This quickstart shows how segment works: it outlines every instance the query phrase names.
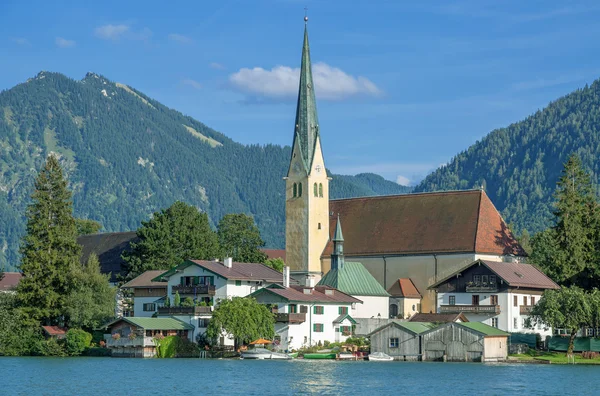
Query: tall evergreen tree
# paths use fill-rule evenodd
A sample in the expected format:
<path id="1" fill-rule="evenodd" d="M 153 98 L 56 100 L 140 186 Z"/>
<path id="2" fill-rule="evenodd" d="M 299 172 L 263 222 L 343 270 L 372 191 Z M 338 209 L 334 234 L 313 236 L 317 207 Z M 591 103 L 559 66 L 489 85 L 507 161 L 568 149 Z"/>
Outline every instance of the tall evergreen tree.
<path id="1" fill-rule="evenodd" d="M 58 158 L 53 155 L 49 155 L 35 182 L 35 190 L 32 196 L 32 202 L 27 209 L 27 232 L 22 241 L 21 248 L 22 258 L 20 268 L 24 275 L 17 288 L 18 297 L 22 311 L 29 320 L 51 325 L 64 324 L 65 299 L 70 293 L 73 281 L 72 273 L 79 264 L 81 249 L 76 241 L 77 231 L 72 206 L 71 193 L 68 189 Z"/>
<path id="2" fill-rule="evenodd" d="M 598 213 L 596 199 L 589 175 L 583 170 L 580 159 L 573 153 L 565 165 L 555 193 L 555 208 L 556 225 L 550 229 L 534 239 L 534 252 L 532 256 L 533 261 L 542 266 L 548 274 L 560 284 L 568 286 L 575 285 L 588 289 L 594 285 L 600 274 L 599 266 L 595 263 L 596 249 L 596 230 L 598 225 L 597 218 Z"/>
<path id="3" fill-rule="evenodd" d="M 260 232 L 252 217 L 242 213 L 230 214 L 224 216 L 219 223 L 217 232 L 222 254 L 228 257 L 232 257 L 234 261 L 241 262 L 264 263 L 268 257 L 260 249 L 265 244 L 261 237 Z"/>
<path id="4" fill-rule="evenodd" d="M 143 222 L 141 227 L 136 231 L 140 241 L 132 244 L 132 249 L 124 253 L 123 257 L 128 266 L 127 279 L 131 279 L 148 270 L 169 269 L 176 266 L 186 259 L 215 259 L 218 255 L 218 245 L 217 236 L 210 226 L 207 214 L 199 211 L 196 207 L 177 201 L 167 209 L 154 213 L 152 220 Z"/>

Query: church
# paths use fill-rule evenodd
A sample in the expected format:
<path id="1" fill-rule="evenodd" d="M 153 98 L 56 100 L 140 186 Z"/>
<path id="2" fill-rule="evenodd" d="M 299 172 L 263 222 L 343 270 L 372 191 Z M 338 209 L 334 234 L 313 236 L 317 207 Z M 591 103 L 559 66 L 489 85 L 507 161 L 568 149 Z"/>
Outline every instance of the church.
<path id="1" fill-rule="evenodd" d="M 334 250 L 334 239 L 329 230 L 335 230 L 338 218 L 344 223 L 344 255 L 348 261 L 361 263 L 384 289 L 389 289 L 401 279 L 410 279 L 422 297 L 420 312 L 436 312 L 436 292 L 429 288 L 438 281 L 477 260 L 508 262 L 518 262 L 526 255 L 484 190 L 455 191 L 329 200 L 329 180 L 325 165 L 312 75 L 308 34 L 305 26 L 296 114 L 290 163 L 286 177 L 286 264 L 290 267 L 292 276 L 308 286 L 314 286 L 326 275 L 339 259 Z"/>

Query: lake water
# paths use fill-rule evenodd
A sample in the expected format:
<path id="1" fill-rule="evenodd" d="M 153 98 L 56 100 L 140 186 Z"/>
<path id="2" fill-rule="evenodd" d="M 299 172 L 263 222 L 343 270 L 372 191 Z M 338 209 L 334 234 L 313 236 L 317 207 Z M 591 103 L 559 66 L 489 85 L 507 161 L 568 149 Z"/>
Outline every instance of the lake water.
<path id="1" fill-rule="evenodd" d="M 158 395 L 175 394 L 190 395 L 213 394 L 239 394 L 256 395 L 313 393 L 322 394 L 402 394 L 417 395 L 444 394 L 448 395 L 461 394 L 503 395 L 510 394 L 533 395 L 587 395 L 600 394 L 600 366 L 519 365 L 515 364 L 374 362 L 296 361 L 254 361 L 232 360 L 168 359 L 65 358 L 0 358 L 0 395 L 122 395 Z"/>

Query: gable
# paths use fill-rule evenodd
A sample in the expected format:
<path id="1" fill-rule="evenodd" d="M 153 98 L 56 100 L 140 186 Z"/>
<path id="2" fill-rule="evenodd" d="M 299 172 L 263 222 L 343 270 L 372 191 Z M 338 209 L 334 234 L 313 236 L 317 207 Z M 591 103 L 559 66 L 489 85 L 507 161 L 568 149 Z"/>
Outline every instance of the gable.
<path id="1" fill-rule="evenodd" d="M 512 254 L 522 256 L 524 252 L 485 193 L 480 190 L 410 194 L 388 196 L 331 200 L 330 207 L 332 212 L 339 213 L 344 222 L 345 252 L 347 256 L 355 255 L 404 254 L 408 255 L 442 253 L 473 253 L 503 255 Z M 327 256 L 331 254 L 332 244 L 330 243 L 322 255 Z M 329 230 L 335 230 L 336 218 L 332 216 Z"/>
<path id="2" fill-rule="evenodd" d="M 339 290 L 347 294 L 354 296 L 378 296 L 389 297 L 388 293 L 361 263 L 353 262 L 345 262 L 342 268 L 330 270 L 318 283 L 319 286 L 328 286 Z"/>

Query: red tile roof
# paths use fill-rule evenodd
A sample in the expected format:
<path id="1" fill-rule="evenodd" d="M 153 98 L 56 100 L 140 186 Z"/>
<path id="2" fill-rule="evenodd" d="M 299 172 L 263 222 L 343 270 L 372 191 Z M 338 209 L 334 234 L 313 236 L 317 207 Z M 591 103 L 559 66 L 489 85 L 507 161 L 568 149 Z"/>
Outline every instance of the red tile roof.
<path id="1" fill-rule="evenodd" d="M 226 267 L 222 262 L 215 261 L 193 260 L 188 260 L 179 266 L 164 273 L 166 277 L 170 276 L 175 273 L 176 269 L 185 266 L 195 264 L 224 278 L 234 280 L 247 280 L 264 281 L 272 283 L 283 283 L 283 274 L 263 264 L 257 263 L 245 263 L 233 262 L 231 268 Z M 160 280 L 159 276 L 153 279 Z"/>
<path id="2" fill-rule="evenodd" d="M 422 296 L 419 292 L 410 278 L 401 278 L 394 282 L 387 291 L 393 297 L 416 298 L 421 298 Z"/>
<path id="3" fill-rule="evenodd" d="M 145 272 L 123 285 L 122 288 L 166 288 L 169 282 L 153 281 L 151 280 L 166 272 L 166 270 L 150 270 Z"/>
<path id="4" fill-rule="evenodd" d="M 275 294 L 289 301 L 304 302 L 338 303 L 362 303 L 362 301 L 333 288 L 322 286 L 317 286 L 312 289 L 310 294 L 304 292 L 304 289 L 309 289 L 308 287 L 295 285 L 287 288 L 281 287 L 272 287 L 260 289 L 252 294 L 269 293 Z M 332 290 L 334 294 L 326 294 L 325 290 Z"/>
<path id="5" fill-rule="evenodd" d="M 330 201 L 330 209 L 332 213 L 339 213 L 344 222 L 345 254 L 349 256 L 389 254 L 422 254 L 472 252 L 505 255 L 509 254 L 523 256 L 525 253 L 484 191 L 480 190 L 409 194 L 390 196 L 344 199 Z M 323 251 L 323 256 L 329 256 L 333 250 L 331 241 Z M 331 216 L 330 230 L 335 230 L 336 216 Z"/>
<path id="6" fill-rule="evenodd" d="M 43 329 L 48 335 L 53 336 L 64 336 L 66 333 L 66 329 L 62 328 L 58 326 L 42 326 Z"/>
<path id="7" fill-rule="evenodd" d="M 262 252 L 266 254 L 269 259 L 280 258 L 285 262 L 286 260 L 286 253 L 285 249 L 261 249 Z"/>
<path id="8" fill-rule="evenodd" d="M 20 272 L 4 272 L 2 277 L 0 280 L 0 291 L 11 291 L 15 289 L 23 276 Z"/>

